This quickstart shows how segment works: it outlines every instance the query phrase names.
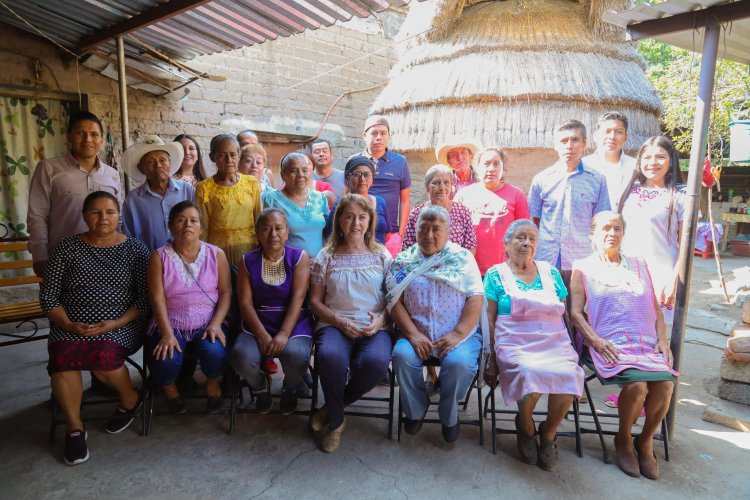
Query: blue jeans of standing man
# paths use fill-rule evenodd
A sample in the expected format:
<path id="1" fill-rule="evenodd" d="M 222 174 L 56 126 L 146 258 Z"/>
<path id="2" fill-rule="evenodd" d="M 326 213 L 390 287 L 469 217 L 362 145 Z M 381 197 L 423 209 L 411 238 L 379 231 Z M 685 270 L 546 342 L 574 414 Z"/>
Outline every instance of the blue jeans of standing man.
<path id="1" fill-rule="evenodd" d="M 265 385 L 265 377 L 261 372 L 261 364 L 262 356 L 256 338 L 249 333 L 243 330 L 236 339 L 230 355 L 230 362 L 235 370 L 248 384 L 254 391 L 262 390 Z M 311 353 L 312 338 L 305 336 L 296 336 L 289 339 L 286 345 L 278 357 L 281 363 L 284 374 L 283 389 L 288 390 L 294 390 L 307 370 Z"/>
<path id="2" fill-rule="evenodd" d="M 482 338 L 480 332 L 475 332 L 440 360 L 438 413 L 442 425 L 451 427 L 458 422 L 458 403 L 465 395 L 478 369 L 478 358 L 482 345 Z M 400 402 L 408 419 L 415 420 L 421 419 L 425 414 L 430 402 L 427 392 L 423 373 L 424 361 L 420 359 L 410 342 L 406 338 L 397 340 L 392 357 L 393 366 L 399 385 Z"/>
<path id="3" fill-rule="evenodd" d="M 386 373 L 391 357 L 392 341 L 389 331 L 381 330 L 371 336 L 351 339 L 334 327 L 328 326 L 319 330 L 316 335 L 316 365 L 329 414 L 329 427 L 335 430 L 343 424 L 345 407 L 357 400 L 376 386 Z"/>
<path id="4" fill-rule="evenodd" d="M 212 379 L 222 377 L 226 361 L 226 348 L 217 340 L 211 342 L 208 337 L 201 339 L 204 329 L 195 330 L 191 332 L 175 333 L 176 338 L 182 352 L 174 350 L 171 360 L 168 355 L 164 360 L 156 360 L 153 356 L 153 351 L 160 340 L 160 334 L 157 328 L 153 334 L 147 337 L 146 344 L 148 351 L 149 365 L 154 381 L 159 385 L 164 386 L 171 385 L 177 378 L 184 359 L 185 349 L 194 349 L 200 362 L 201 370 L 207 378 Z M 222 324 L 222 328 L 226 338 L 228 329 Z"/>

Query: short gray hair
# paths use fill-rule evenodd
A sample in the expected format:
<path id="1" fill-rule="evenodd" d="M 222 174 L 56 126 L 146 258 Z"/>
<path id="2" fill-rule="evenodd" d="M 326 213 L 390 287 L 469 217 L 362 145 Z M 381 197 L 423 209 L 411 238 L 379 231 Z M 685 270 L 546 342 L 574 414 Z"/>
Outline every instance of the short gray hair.
<path id="1" fill-rule="evenodd" d="M 417 222 L 417 228 L 422 220 L 430 221 L 434 221 L 440 219 L 445 223 L 448 230 L 450 230 L 450 216 L 448 211 L 444 207 L 437 205 L 427 205 L 420 211 Z"/>
<path id="2" fill-rule="evenodd" d="M 507 249 L 507 247 L 515 234 L 518 231 L 522 228 L 528 226 L 533 227 L 538 233 L 538 229 L 535 223 L 528 219 L 518 219 L 511 223 L 508 227 L 504 236 L 504 243 Z"/>
<path id="3" fill-rule="evenodd" d="M 440 164 L 436 164 L 428 169 L 425 175 L 425 189 L 428 190 L 430 184 L 435 176 L 439 174 L 446 174 L 450 176 L 451 180 L 451 184 L 453 184 L 453 170 L 447 166 Z"/>

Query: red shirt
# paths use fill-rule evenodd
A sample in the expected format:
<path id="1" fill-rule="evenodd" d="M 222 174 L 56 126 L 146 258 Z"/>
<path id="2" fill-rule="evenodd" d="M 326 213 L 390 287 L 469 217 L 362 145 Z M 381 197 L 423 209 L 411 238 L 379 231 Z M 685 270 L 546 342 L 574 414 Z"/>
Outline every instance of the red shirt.
<path id="1" fill-rule="evenodd" d="M 483 183 L 475 183 L 460 190 L 456 195 L 455 200 L 465 205 L 471 213 L 472 221 L 477 237 L 477 245 L 475 257 L 482 275 L 491 267 L 506 260 L 504 241 L 504 237 L 508 227 L 515 220 L 529 218 L 528 202 L 525 195 L 519 188 L 506 183 L 498 191 L 491 191 L 485 188 Z"/>

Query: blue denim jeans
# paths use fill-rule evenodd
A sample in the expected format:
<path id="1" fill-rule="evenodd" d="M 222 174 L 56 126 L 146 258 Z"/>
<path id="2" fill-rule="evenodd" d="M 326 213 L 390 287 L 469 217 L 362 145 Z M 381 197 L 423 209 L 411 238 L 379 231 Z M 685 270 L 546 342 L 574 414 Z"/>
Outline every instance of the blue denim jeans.
<path id="1" fill-rule="evenodd" d="M 452 350 L 440 361 L 438 414 L 442 425 L 453 426 L 458 422 L 458 402 L 463 399 L 478 369 L 478 358 L 482 345 L 482 335 L 476 331 Z M 414 420 L 422 418 L 428 409 L 429 403 L 423 372 L 424 362 L 419 358 L 410 342 L 403 337 L 397 341 L 392 353 L 392 362 L 399 385 L 400 402 L 407 418 Z"/>
<path id="2" fill-rule="evenodd" d="M 208 378 L 217 378 L 222 377 L 226 363 L 227 350 L 217 339 L 213 343 L 207 338 L 201 340 L 202 332 L 196 332 L 189 341 L 180 335 L 175 335 L 182 352 L 174 350 L 171 360 L 168 356 L 163 360 L 156 360 L 152 354 L 154 349 L 160 340 L 160 334 L 158 328 L 146 340 L 146 349 L 148 349 L 149 368 L 153 378 L 158 385 L 164 386 L 173 384 L 177 378 L 184 359 L 186 349 L 194 350 L 198 358 L 203 374 Z M 226 326 L 222 325 L 226 338 L 227 334 Z"/>
<path id="3" fill-rule="evenodd" d="M 319 330 L 316 335 L 316 365 L 329 414 L 329 425 L 331 429 L 336 429 L 343 423 L 345 406 L 353 403 L 376 386 L 385 376 L 390 361 L 392 345 L 390 333 L 385 330 L 380 330 L 370 337 L 351 339 L 332 326 L 328 326 Z"/>

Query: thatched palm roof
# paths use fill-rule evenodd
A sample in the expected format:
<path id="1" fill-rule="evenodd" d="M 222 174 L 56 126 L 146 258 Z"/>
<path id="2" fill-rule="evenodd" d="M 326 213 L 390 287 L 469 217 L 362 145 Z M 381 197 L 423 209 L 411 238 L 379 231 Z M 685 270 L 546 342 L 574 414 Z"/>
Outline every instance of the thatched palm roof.
<path id="1" fill-rule="evenodd" d="M 551 147 L 554 126 L 569 118 L 576 118 L 591 126 L 604 111 L 619 110 L 628 115 L 631 123 L 629 148 L 638 147 L 646 137 L 658 132 L 661 104 L 645 76 L 642 60 L 632 44 L 624 42 L 624 34 L 598 25 L 598 12 L 624 0 L 596 1 L 592 3 L 577 3 L 566 0 L 513 0 L 489 2 L 441 0 L 437 2 L 413 3 L 400 36 L 407 36 L 444 23 L 426 34 L 410 41 L 389 75 L 389 83 L 375 102 L 371 111 L 389 116 L 394 133 L 392 146 L 406 151 L 429 149 L 452 135 L 472 135 L 485 144 L 516 148 Z"/>

